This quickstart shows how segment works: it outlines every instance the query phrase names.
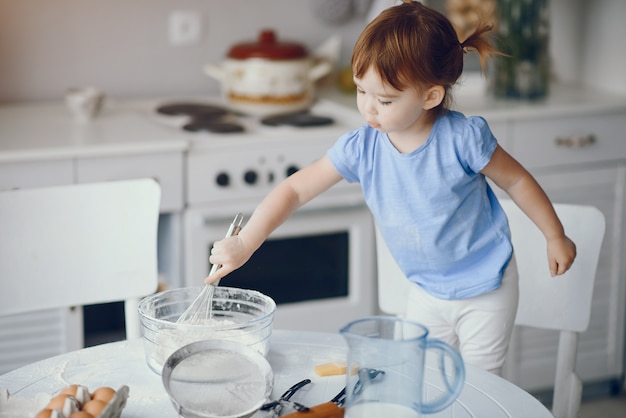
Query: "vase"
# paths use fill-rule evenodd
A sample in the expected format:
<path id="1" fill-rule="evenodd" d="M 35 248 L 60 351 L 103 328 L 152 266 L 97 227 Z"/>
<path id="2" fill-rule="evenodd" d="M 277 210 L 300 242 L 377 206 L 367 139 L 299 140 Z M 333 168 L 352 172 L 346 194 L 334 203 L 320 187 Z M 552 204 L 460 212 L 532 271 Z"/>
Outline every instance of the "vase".
<path id="1" fill-rule="evenodd" d="M 496 45 L 499 51 L 507 55 L 497 56 L 494 60 L 490 86 L 495 96 L 499 98 L 532 99 L 540 99 L 546 97 L 549 91 L 550 63 L 548 47 L 549 35 L 549 13 L 548 0 L 498 0 L 498 17 Z"/>

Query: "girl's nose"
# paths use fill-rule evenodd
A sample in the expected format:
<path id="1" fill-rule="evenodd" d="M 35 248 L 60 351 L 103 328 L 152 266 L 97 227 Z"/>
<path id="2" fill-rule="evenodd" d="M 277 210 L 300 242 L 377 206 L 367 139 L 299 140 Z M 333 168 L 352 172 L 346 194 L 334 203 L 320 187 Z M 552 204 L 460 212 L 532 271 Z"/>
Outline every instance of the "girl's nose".
<path id="1" fill-rule="evenodd" d="M 365 104 L 364 108 L 367 114 L 375 115 L 378 113 L 377 112 L 375 104 L 375 98 L 367 97 L 365 100 Z"/>

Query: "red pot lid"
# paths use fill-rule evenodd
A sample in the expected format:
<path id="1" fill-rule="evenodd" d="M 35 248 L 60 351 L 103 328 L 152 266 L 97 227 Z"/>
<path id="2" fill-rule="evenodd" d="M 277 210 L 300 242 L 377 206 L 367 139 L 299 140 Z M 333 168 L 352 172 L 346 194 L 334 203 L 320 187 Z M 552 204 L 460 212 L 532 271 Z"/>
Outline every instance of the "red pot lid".
<path id="1" fill-rule="evenodd" d="M 287 42 L 278 42 L 274 31 L 270 30 L 263 30 L 260 34 L 257 42 L 251 42 L 238 44 L 232 47 L 228 54 L 228 58 L 238 59 L 261 58 L 273 60 L 287 60 L 304 58 L 308 56 L 308 50 L 302 45 L 297 43 Z"/>

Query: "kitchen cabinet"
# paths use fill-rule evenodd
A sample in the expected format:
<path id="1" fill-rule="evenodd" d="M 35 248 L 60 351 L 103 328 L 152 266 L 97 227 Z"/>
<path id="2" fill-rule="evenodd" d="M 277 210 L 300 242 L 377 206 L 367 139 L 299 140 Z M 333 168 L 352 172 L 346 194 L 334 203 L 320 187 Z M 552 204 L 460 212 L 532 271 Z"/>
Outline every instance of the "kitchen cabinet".
<path id="1" fill-rule="evenodd" d="M 617 112 L 586 116 L 582 115 L 561 116 L 535 120 L 514 121 L 510 123 L 510 151 L 527 169 L 534 170 L 548 169 L 566 165 L 594 163 L 602 163 L 612 160 L 626 158 L 626 120 L 625 113 Z"/>
<path id="2" fill-rule="evenodd" d="M 158 182 L 161 188 L 161 197 L 160 212 L 164 213 L 182 210 L 184 205 L 183 198 L 183 153 L 145 153 L 147 154 L 131 155 L 85 157 L 76 159 L 76 174 L 78 183 L 88 183 L 139 178 L 153 178 Z"/>
<path id="3" fill-rule="evenodd" d="M 144 178 L 153 178 L 160 184 L 162 193 L 160 208 L 161 213 L 167 213 L 182 210 L 184 206 L 183 191 L 183 169 L 184 156 L 182 152 L 149 153 L 144 154 L 126 155 L 84 156 L 60 159 L 40 160 L 31 160 L 15 162 L 0 163 L 0 191 L 27 188 L 35 188 L 68 185 L 78 183 L 89 183 Z"/>

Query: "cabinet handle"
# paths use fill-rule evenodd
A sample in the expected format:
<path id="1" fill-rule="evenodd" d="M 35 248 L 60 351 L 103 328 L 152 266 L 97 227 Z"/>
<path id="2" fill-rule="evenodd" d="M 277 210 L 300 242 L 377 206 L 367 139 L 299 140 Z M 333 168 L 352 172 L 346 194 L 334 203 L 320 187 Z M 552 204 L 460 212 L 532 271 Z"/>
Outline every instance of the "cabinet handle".
<path id="1" fill-rule="evenodd" d="M 556 146 L 560 147 L 569 148 L 580 148 L 584 147 L 589 146 L 597 142 L 595 135 L 590 134 L 588 135 L 583 135 L 579 136 L 575 135 L 566 137 L 556 137 L 554 141 Z"/>

